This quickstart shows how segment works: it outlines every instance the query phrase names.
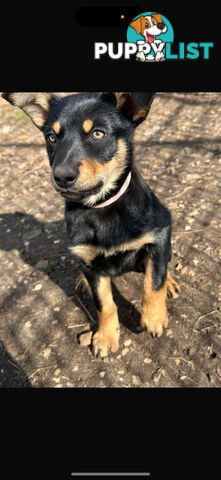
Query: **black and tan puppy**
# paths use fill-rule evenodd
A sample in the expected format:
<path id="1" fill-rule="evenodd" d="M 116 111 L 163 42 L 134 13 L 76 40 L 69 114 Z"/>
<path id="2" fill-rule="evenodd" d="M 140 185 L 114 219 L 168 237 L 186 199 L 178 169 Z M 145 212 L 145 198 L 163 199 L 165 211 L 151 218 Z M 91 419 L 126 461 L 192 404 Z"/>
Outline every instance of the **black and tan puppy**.
<path id="1" fill-rule="evenodd" d="M 133 164 L 133 149 L 132 145 L 135 128 L 146 118 L 154 95 L 150 93 L 84 93 L 62 97 L 52 93 L 39 92 L 26 93 L 6 92 L 2 96 L 15 106 L 22 108 L 35 124 L 44 133 L 51 169 L 52 186 L 66 199 L 66 220 L 67 230 L 72 242 L 72 251 L 80 260 L 84 274 L 91 288 L 98 313 L 99 327 L 92 340 L 94 354 L 103 358 L 110 353 L 118 351 L 120 334 L 117 308 L 113 300 L 111 288 L 111 278 L 129 271 L 144 271 L 144 278 L 141 324 L 151 334 L 161 336 L 168 323 L 166 300 L 168 291 L 175 297 L 178 286 L 166 270 L 171 257 L 171 217 L 169 212 L 159 201 L 147 185 Z"/>

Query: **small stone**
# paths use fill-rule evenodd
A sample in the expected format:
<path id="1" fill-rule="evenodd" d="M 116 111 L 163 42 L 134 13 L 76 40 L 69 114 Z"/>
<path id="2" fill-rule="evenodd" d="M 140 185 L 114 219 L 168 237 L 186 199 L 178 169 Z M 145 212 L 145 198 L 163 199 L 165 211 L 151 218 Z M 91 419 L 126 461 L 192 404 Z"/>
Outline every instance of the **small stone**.
<path id="1" fill-rule="evenodd" d="M 40 269 L 45 269 L 48 265 L 48 261 L 46 260 L 40 260 L 35 264 L 35 268 Z"/>
<path id="2" fill-rule="evenodd" d="M 30 240 L 31 240 L 36 238 L 41 235 L 42 232 L 40 228 L 36 227 L 38 228 L 32 229 L 32 230 L 25 233 L 22 237 L 23 240 L 25 245 L 26 245 L 26 242 L 29 246 Z M 31 189 L 28 190 L 31 191 Z"/>
<path id="3" fill-rule="evenodd" d="M 176 268 L 177 271 L 180 271 L 182 269 L 182 265 L 179 261 L 178 263 L 175 268 Z"/>
<path id="4" fill-rule="evenodd" d="M 141 381 L 139 377 L 135 375 L 132 375 L 132 381 L 135 386 L 136 386 L 141 384 Z"/>
<path id="5" fill-rule="evenodd" d="M 156 373 L 153 378 L 153 381 L 156 385 L 159 381 L 161 376 L 161 372 L 160 371 Z"/>
<path id="6" fill-rule="evenodd" d="M 53 334 L 54 339 L 57 339 L 61 337 L 61 333 L 62 332 L 58 331 L 56 332 L 55 332 L 54 336 Z"/>
<path id="7" fill-rule="evenodd" d="M 72 371 L 75 372 L 79 370 L 79 367 L 77 365 L 73 367 Z"/>
<path id="8" fill-rule="evenodd" d="M 129 348 L 124 348 L 121 353 L 122 357 L 123 357 L 129 352 Z"/>
<path id="9" fill-rule="evenodd" d="M 79 341 L 81 346 L 89 346 L 91 344 L 92 332 L 93 331 L 88 331 L 90 332 L 82 333 L 79 337 Z"/>
<path id="10" fill-rule="evenodd" d="M 55 377 L 53 377 L 53 381 L 56 383 L 59 383 L 60 379 Z"/>
<path id="11" fill-rule="evenodd" d="M 57 306 L 53 308 L 53 311 L 57 312 L 60 311 L 60 307 Z"/>
<path id="12" fill-rule="evenodd" d="M 167 329 L 166 332 L 166 336 L 171 337 L 173 336 L 172 330 L 171 329 Z"/>
<path id="13" fill-rule="evenodd" d="M 27 321 L 24 325 L 23 329 L 24 327 L 27 331 L 28 330 L 31 328 L 31 321 Z"/>
<path id="14" fill-rule="evenodd" d="M 181 269 L 181 274 L 186 274 L 188 269 L 188 267 L 186 266 Z"/>
<path id="15" fill-rule="evenodd" d="M 148 364 L 152 362 L 151 358 L 146 357 L 143 361 L 145 364 Z"/>
<path id="16" fill-rule="evenodd" d="M 191 277 L 195 276 L 195 274 L 194 270 L 190 270 L 189 273 L 189 275 L 193 276 Z"/>
<path id="17" fill-rule="evenodd" d="M 36 284 L 33 290 L 36 291 L 38 291 L 42 289 L 42 285 L 40 284 Z"/>
<path id="18" fill-rule="evenodd" d="M 191 227 L 188 225 L 185 226 L 185 231 L 187 231 L 191 230 Z"/>
<path id="19" fill-rule="evenodd" d="M 131 344 L 131 339 L 129 339 L 125 341 L 124 344 L 125 347 L 129 347 Z"/>
<path id="20" fill-rule="evenodd" d="M 103 360 L 104 363 L 110 363 L 110 358 L 109 357 L 105 357 Z"/>
<path id="21" fill-rule="evenodd" d="M 43 352 L 43 354 L 44 358 L 48 359 L 51 353 L 51 348 L 46 348 Z"/>
<path id="22" fill-rule="evenodd" d="M 54 373 L 57 377 L 61 372 L 61 369 L 57 368 Z"/>
<path id="23" fill-rule="evenodd" d="M 100 377 L 103 378 L 104 378 L 106 372 L 105 371 L 101 371 L 103 372 L 100 372 Z"/>

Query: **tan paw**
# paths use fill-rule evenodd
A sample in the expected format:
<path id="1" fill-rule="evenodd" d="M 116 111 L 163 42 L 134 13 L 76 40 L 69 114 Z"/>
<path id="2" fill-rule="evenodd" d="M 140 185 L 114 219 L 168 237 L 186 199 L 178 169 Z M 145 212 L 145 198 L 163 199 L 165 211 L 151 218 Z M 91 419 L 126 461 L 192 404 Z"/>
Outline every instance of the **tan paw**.
<path id="1" fill-rule="evenodd" d="M 115 327 L 116 326 L 113 327 L 115 328 L 111 327 L 102 328 L 95 333 L 92 340 L 92 351 L 95 357 L 99 357 L 103 358 L 107 357 L 111 352 L 115 353 L 118 350 L 119 346 L 119 326 Z"/>
<path id="2" fill-rule="evenodd" d="M 141 327 L 146 329 L 148 333 L 158 337 L 162 336 L 163 332 L 163 327 L 167 329 L 168 323 L 168 314 L 166 310 L 161 310 L 157 313 L 153 311 L 151 314 L 151 310 L 149 310 L 147 314 L 142 314 L 141 320 L 140 325 L 141 323 Z"/>
<path id="3" fill-rule="evenodd" d="M 177 298 L 178 297 L 178 293 L 176 293 L 180 291 L 180 288 L 176 281 L 174 280 L 168 272 L 167 275 L 166 283 L 167 289 L 167 295 L 169 295 L 173 297 L 173 298 Z"/>

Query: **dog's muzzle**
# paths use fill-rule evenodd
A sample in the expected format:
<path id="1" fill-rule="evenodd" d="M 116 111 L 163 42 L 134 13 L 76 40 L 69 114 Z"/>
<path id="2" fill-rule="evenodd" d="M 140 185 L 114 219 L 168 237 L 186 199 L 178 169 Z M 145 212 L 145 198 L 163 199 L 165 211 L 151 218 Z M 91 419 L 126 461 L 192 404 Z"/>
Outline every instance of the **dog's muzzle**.
<path id="1" fill-rule="evenodd" d="M 54 170 L 53 174 L 53 179 L 56 185 L 60 189 L 71 189 L 76 181 L 78 176 L 78 172 L 77 171 L 73 171 L 73 169 L 68 169 L 67 167 L 57 166 Z"/>

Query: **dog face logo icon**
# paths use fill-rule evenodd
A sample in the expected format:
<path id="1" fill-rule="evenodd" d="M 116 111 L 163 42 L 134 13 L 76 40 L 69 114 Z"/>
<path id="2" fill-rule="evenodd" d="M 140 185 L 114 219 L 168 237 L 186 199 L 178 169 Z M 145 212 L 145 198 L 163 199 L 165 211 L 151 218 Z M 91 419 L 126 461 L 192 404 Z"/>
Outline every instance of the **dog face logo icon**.
<path id="1" fill-rule="evenodd" d="M 129 25 L 127 32 L 127 41 L 136 43 L 138 48 L 136 56 L 136 60 L 144 62 L 163 61 L 166 59 L 165 50 L 165 43 L 172 43 L 174 36 L 172 25 L 170 23 L 164 16 L 158 13 L 150 12 L 146 12 L 133 19 Z"/>

